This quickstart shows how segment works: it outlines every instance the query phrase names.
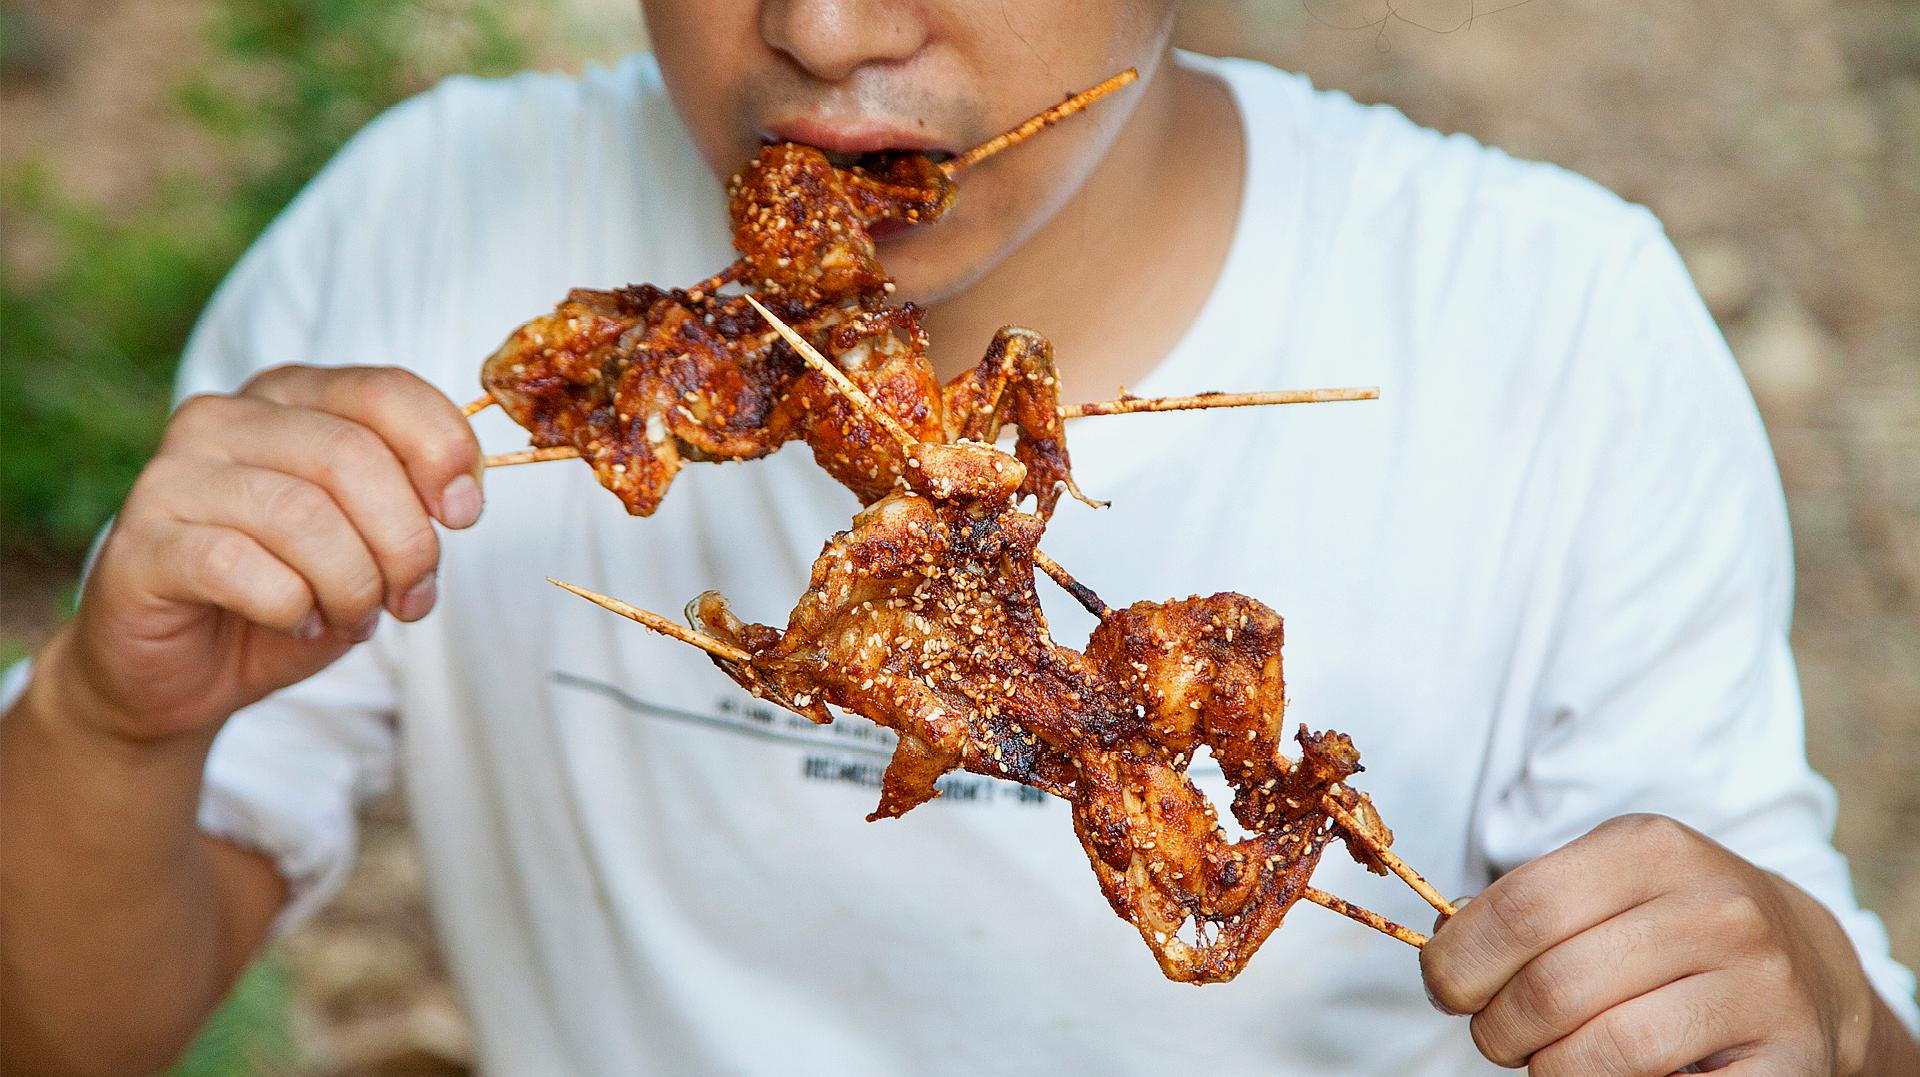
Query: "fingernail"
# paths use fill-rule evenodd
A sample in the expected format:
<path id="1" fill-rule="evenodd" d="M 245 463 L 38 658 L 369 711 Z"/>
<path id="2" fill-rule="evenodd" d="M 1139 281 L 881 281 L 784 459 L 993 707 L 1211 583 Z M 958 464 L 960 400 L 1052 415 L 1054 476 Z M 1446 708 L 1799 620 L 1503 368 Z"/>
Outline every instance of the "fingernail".
<path id="1" fill-rule="evenodd" d="M 378 626 L 380 614 L 377 610 L 349 629 L 348 636 L 354 643 L 363 642 L 371 638 Z"/>
<path id="2" fill-rule="evenodd" d="M 315 610 L 310 612 L 293 630 L 293 634 L 296 638 L 304 640 L 313 640 L 318 638 L 324 630 L 324 622 L 319 612 Z"/>
<path id="3" fill-rule="evenodd" d="M 481 514 L 483 502 L 480 486 L 471 475 L 462 474 L 447 484 L 442 493 L 440 513 L 442 523 L 452 529 L 463 529 L 475 523 Z"/>
<path id="4" fill-rule="evenodd" d="M 404 594 L 397 605 L 396 614 L 401 620 L 411 622 L 424 617 L 433 607 L 437 592 L 436 575 L 431 573 L 418 582 Z"/>

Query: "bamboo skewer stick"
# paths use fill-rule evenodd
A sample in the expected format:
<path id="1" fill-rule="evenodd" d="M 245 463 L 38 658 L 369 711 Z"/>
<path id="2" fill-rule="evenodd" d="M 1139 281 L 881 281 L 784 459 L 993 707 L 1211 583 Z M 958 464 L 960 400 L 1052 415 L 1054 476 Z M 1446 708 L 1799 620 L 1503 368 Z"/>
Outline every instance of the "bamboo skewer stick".
<path id="1" fill-rule="evenodd" d="M 908 451 L 922 444 L 834 364 L 812 346 L 807 340 L 772 313 L 751 294 L 743 297 L 808 364 L 821 374 L 843 395 L 871 419 L 879 424 Z"/>
<path id="2" fill-rule="evenodd" d="M 1341 914 L 1355 921 L 1416 948 L 1423 948 L 1428 940 L 1427 936 L 1383 917 L 1376 913 L 1312 886 L 1303 887 L 1302 898 Z"/>
<path id="3" fill-rule="evenodd" d="M 1329 795 L 1322 798 L 1321 806 L 1341 829 L 1359 840 L 1371 854 L 1446 918 L 1451 918 L 1458 909 L 1434 888 L 1430 883 L 1389 848 L 1378 841 L 1371 831 Z"/>
<path id="4" fill-rule="evenodd" d="M 948 177 L 1021 142 L 1049 126 L 1083 110 L 1099 99 L 1137 80 L 1139 72 L 1131 67 L 1037 114 L 1018 125 L 942 163 L 938 167 Z M 721 287 L 738 281 L 745 266 L 744 260 L 737 260 L 719 272 L 686 290 L 697 299 L 716 292 Z M 463 406 L 463 414 L 470 418 L 495 403 L 490 396 L 477 399 Z M 515 459 L 509 463 L 530 462 Z"/>
<path id="5" fill-rule="evenodd" d="M 493 468 L 564 459 L 574 459 L 579 457 L 579 451 L 570 445 L 544 448 L 532 448 L 487 456 L 484 461 L 485 468 Z"/>
<path id="6" fill-rule="evenodd" d="M 1379 861 L 1445 917 L 1451 918 L 1458 910 L 1422 876 L 1377 839 L 1374 834 L 1329 794 L 1323 795 L 1320 805 L 1336 825 L 1359 842 Z M 1044 552 L 1035 550 L 1035 563 L 1090 612 L 1103 621 L 1114 612 L 1092 590 L 1079 582 Z"/>
<path id="7" fill-rule="evenodd" d="M 1094 416 L 1269 405 L 1354 401 L 1379 399 L 1378 387 L 1339 388 L 1235 393 L 1218 392 L 1154 398 L 1131 397 L 1061 406 L 1060 413 L 1066 419 Z"/>
<path id="8" fill-rule="evenodd" d="M 1090 613 L 1103 620 L 1114 612 L 1092 590 L 1079 582 L 1043 551 L 1035 550 L 1035 564 L 1080 603 Z"/>
<path id="9" fill-rule="evenodd" d="M 548 576 L 549 582 L 610 611 L 634 621 L 651 630 L 696 647 L 715 657 L 732 662 L 751 665 L 752 655 L 720 640 L 681 626 L 658 614 L 605 595 Z M 1302 897 L 1417 948 L 1425 945 L 1426 937 L 1360 906 L 1310 886 L 1303 889 Z"/>
<path id="10" fill-rule="evenodd" d="M 666 635 L 700 649 L 715 657 L 732 662 L 747 664 L 753 659 L 751 654 L 717 639 L 684 627 L 659 614 L 637 607 L 625 602 L 548 576 L 549 582 L 606 609 L 636 622 L 658 633 Z"/>
<path id="11" fill-rule="evenodd" d="M 1082 110 L 1099 99 L 1135 81 L 1138 77 L 1137 70 L 1130 67 L 1092 87 L 1069 97 L 1060 103 L 1035 115 L 1017 126 L 939 165 L 943 173 L 950 176 L 1020 142 L 1044 129 Z"/>
<path id="12" fill-rule="evenodd" d="M 1072 418 L 1219 408 L 1371 400 L 1379 398 L 1378 387 L 1339 388 L 1233 393 L 1209 393 L 1186 396 L 1144 398 L 1128 397 L 1062 406 L 1059 410 L 1063 418 Z M 486 467 L 499 467 L 578 457 L 576 448 L 562 447 L 523 450 L 487 456 Z M 481 400 L 467 407 L 481 411 L 490 400 Z"/>

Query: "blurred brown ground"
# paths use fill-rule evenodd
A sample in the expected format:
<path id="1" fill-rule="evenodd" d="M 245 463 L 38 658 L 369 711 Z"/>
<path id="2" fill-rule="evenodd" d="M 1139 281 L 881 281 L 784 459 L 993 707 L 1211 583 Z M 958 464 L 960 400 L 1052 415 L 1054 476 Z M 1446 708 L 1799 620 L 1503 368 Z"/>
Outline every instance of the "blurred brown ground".
<path id="1" fill-rule="evenodd" d="M 1656 7 L 1597 0 L 1538 0 L 1505 10 L 1437 0 L 1382 0 L 1189 2 L 1181 40 L 1200 51 L 1252 55 L 1311 75 L 1317 84 L 1399 106 L 1420 122 L 1571 167 L 1654 209 L 1667 224 L 1747 372 L 1767 421 L 1791 503 L 1799 578 L 1794 640 L 1807 699 L 1810 755 L 1842 792 L 1838 844 L 1851 857 L 1862 898 L 1886 920 L 1902 961 L 1920 959 L 1920 634 L 1920 5 L 1879 0 L 1714 0 Z M 463 1073 L 468 1052 L 465 1025 L 421 905 L 419 872 L 398 798 L 387 798 L 368 819 L 361 863 L 340 900 L 282 947 L 295 972 L 301 1035 L 322 1073 Z M 200 39 L 205 0 L 160 5 L 119 0 L 34 2 L 59 32 L 60 75 L 5 94 L 4 158 L 48 148 L 71 187 L 109 205 L 139 196 L 170 169 L 221 166 L 216 154 L 166 109 L 168 86 L 208 54 Z M 542 49 L 553 67 L 612 56 L 641 44 L 628 0 L 566 0 Z M 20 587 L 63 587 L 42 571 L 8 571 L 11 612 L 46 604 L 20 601 Z M 50 627 L 7 613 L 9 634 L 34 640 Z"/>

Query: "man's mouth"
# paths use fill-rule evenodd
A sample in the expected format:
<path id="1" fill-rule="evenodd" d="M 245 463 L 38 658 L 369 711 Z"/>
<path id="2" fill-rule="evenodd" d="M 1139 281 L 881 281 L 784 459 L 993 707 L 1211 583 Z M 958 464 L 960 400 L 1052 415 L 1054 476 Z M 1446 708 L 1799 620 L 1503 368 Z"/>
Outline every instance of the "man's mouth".
<path id="1" fill-rule="evenodd" d="M 855 153 L 832 151 L 820 150 L 837 169 L 858 169 L 871 172 L 882 170 L 892 158 L 910 153 L 926 157 L 936 165 L 956 156 L 952 152 L 941 150 L 923 150 L 887 149 Z"/>
<path id="2" fill-rule="evenodd" d="M 894 159 L 906 154 L 922 155 L 937 164 L 956 156 L 952 150 L 903 127 L 866 123 L 847 125 L 830 124 L 804 119 L 774 124 L 760 132 L 763 143 L 770 144 L 784 141 L 805 144 L 821 151 L 836 168 L 881 171 Z"/>

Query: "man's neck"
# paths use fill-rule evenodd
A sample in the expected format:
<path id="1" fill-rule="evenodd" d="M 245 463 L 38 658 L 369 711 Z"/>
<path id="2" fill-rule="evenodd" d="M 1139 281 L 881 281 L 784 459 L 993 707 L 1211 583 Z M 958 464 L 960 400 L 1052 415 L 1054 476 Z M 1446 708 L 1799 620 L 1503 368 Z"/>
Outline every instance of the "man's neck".
<path id="1" fill-rule="evenodd" d="M 1169 61 L 1163 64 L 1108 154 L 1073 199 L 1054 218 L 967 290 L 933 305 L 925 323 L 935 342 L 978 342 L 973 348 L 936 344 L 934 352 L 940 375 L 947 379 L 976 362 L 980 349 L 1003 324 L 1025 325 L 1044 333 L 1054 344 L 1063 382 L 1062 401 L 1104 398 L 1148 373 L 1187 332 L 1217 281 L 1236 228 L 1245 168 L 1243 129 L 1229 89 L 1216 77 Z"/>

